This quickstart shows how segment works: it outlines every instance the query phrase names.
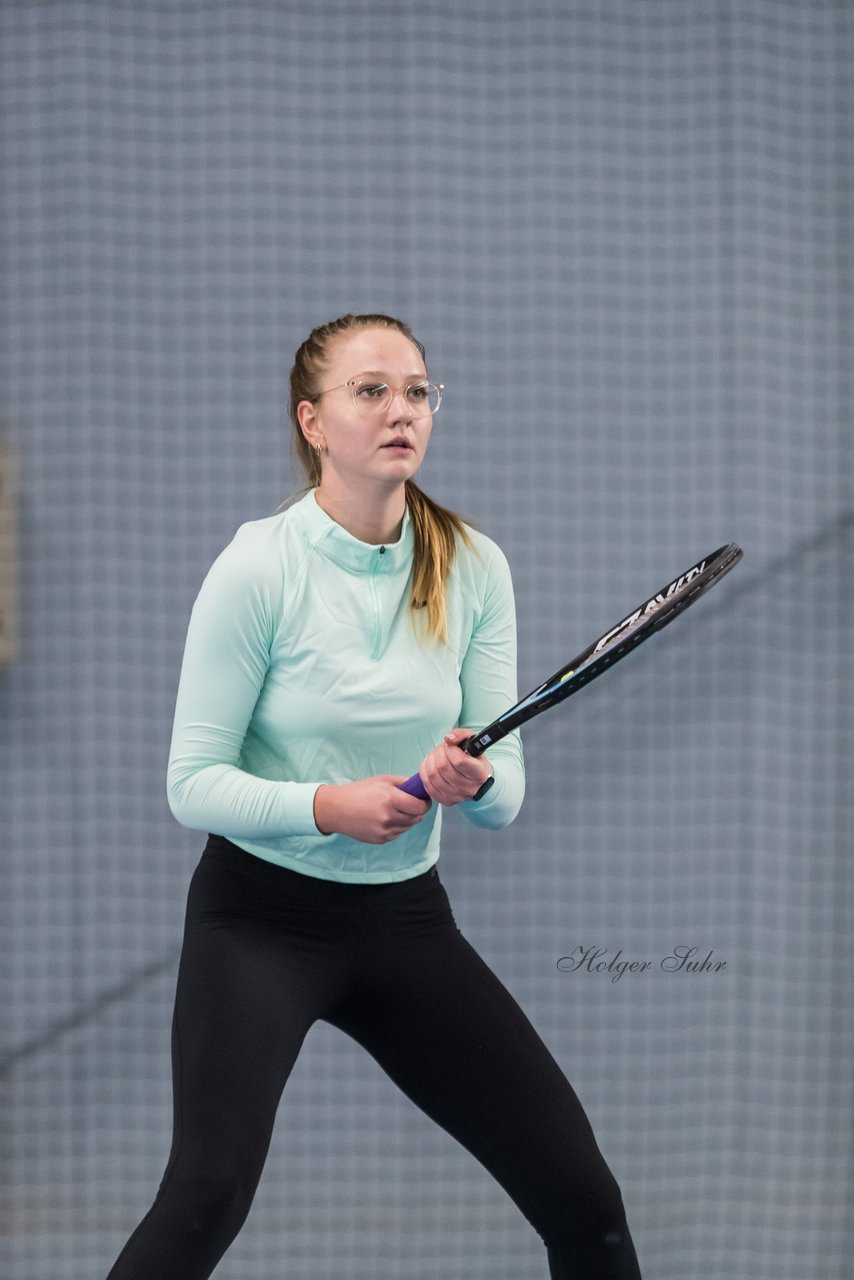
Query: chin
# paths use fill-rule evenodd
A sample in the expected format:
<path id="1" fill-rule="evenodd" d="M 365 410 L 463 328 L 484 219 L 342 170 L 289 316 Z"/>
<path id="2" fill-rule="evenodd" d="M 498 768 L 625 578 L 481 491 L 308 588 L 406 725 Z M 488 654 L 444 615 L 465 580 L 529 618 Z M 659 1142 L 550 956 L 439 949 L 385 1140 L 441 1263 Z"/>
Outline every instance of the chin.
<path id="1" fill-rule="evenodd" d="M 385 458 L 385 464 L 400 465 L 405 465 L 409 467 L 417 466 L 418 462 L 418 457 L 414 450 L 410 450 L 405 452 L 395 453 L 392 459 Z"/>

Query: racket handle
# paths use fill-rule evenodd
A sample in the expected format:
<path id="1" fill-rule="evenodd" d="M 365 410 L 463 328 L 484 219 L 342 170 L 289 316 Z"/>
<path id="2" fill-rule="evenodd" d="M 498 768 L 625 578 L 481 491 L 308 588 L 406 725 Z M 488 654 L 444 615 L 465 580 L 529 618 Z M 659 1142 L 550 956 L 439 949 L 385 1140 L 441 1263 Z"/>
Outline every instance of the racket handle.
<path id="1" fill-rule="evenodd" d="M 419 774 L 417 773 L 404 782 L 398 785 L 401 790 L 417 798 L 425 800 L 429 798 Z"/>

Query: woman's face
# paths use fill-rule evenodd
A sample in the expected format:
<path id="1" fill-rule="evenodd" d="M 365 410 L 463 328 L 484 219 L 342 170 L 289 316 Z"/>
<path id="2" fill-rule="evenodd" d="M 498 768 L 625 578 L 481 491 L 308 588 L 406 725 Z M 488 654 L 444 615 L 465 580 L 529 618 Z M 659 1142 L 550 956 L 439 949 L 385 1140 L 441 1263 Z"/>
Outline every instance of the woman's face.
<path id="1" fill-rule="evenodd" d="M 398 486 L 415 474 L 423 461 L 432 428 L 432 415 L 415 416 L 402 391 L 411 383 L 427 379 L 425 365 L 415 345 L 404 335 L 393 328 L 359 329 L 335 338 L 329 347 L 329 361 L 318 390 L 328 392 L 314 404 L 304 400 L 299 407 L 299 420 L 311 443 L 323 444 L 322 479 L 323 486 L 372 487 L 374 482 L 384 488 Z M 369 375 L 371 382 L 387 384 L 395 393 L 388 407 L 380 413 L 364 414 L 355 405 L 351 388 L 341 385 L 353 378 Z M 393 440 L 405 440 L 407 448 L 391 446 Z"/>

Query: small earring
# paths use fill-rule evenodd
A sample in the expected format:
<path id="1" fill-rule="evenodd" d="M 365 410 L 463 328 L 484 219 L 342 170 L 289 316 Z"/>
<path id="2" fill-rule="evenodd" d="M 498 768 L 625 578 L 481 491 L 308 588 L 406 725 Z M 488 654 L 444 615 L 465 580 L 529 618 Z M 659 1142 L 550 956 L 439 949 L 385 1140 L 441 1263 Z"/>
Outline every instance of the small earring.
<path id="1" fill-rule="evenodd" d="M 323 454 L 323 446 L 319 443 L 314 446 L 319 457 Z"/>

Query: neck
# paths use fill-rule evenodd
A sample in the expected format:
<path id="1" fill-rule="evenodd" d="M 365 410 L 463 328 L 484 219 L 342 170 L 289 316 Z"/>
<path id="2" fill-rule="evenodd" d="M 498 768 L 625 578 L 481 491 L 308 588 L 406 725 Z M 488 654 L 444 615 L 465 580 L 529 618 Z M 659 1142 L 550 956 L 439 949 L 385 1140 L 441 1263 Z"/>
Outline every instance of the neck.
<path id="1" fill-rule="evenodd" d="M 405 490 L 403 484 L 384 493 L 372 494 L 370 500 L 350 492 L 336 492 L 322 481 L 315 490 L 315 498 L 320 508 L 355 538 L 370 545 L 394 544 L 399 539 L 406 505 Z"/>

